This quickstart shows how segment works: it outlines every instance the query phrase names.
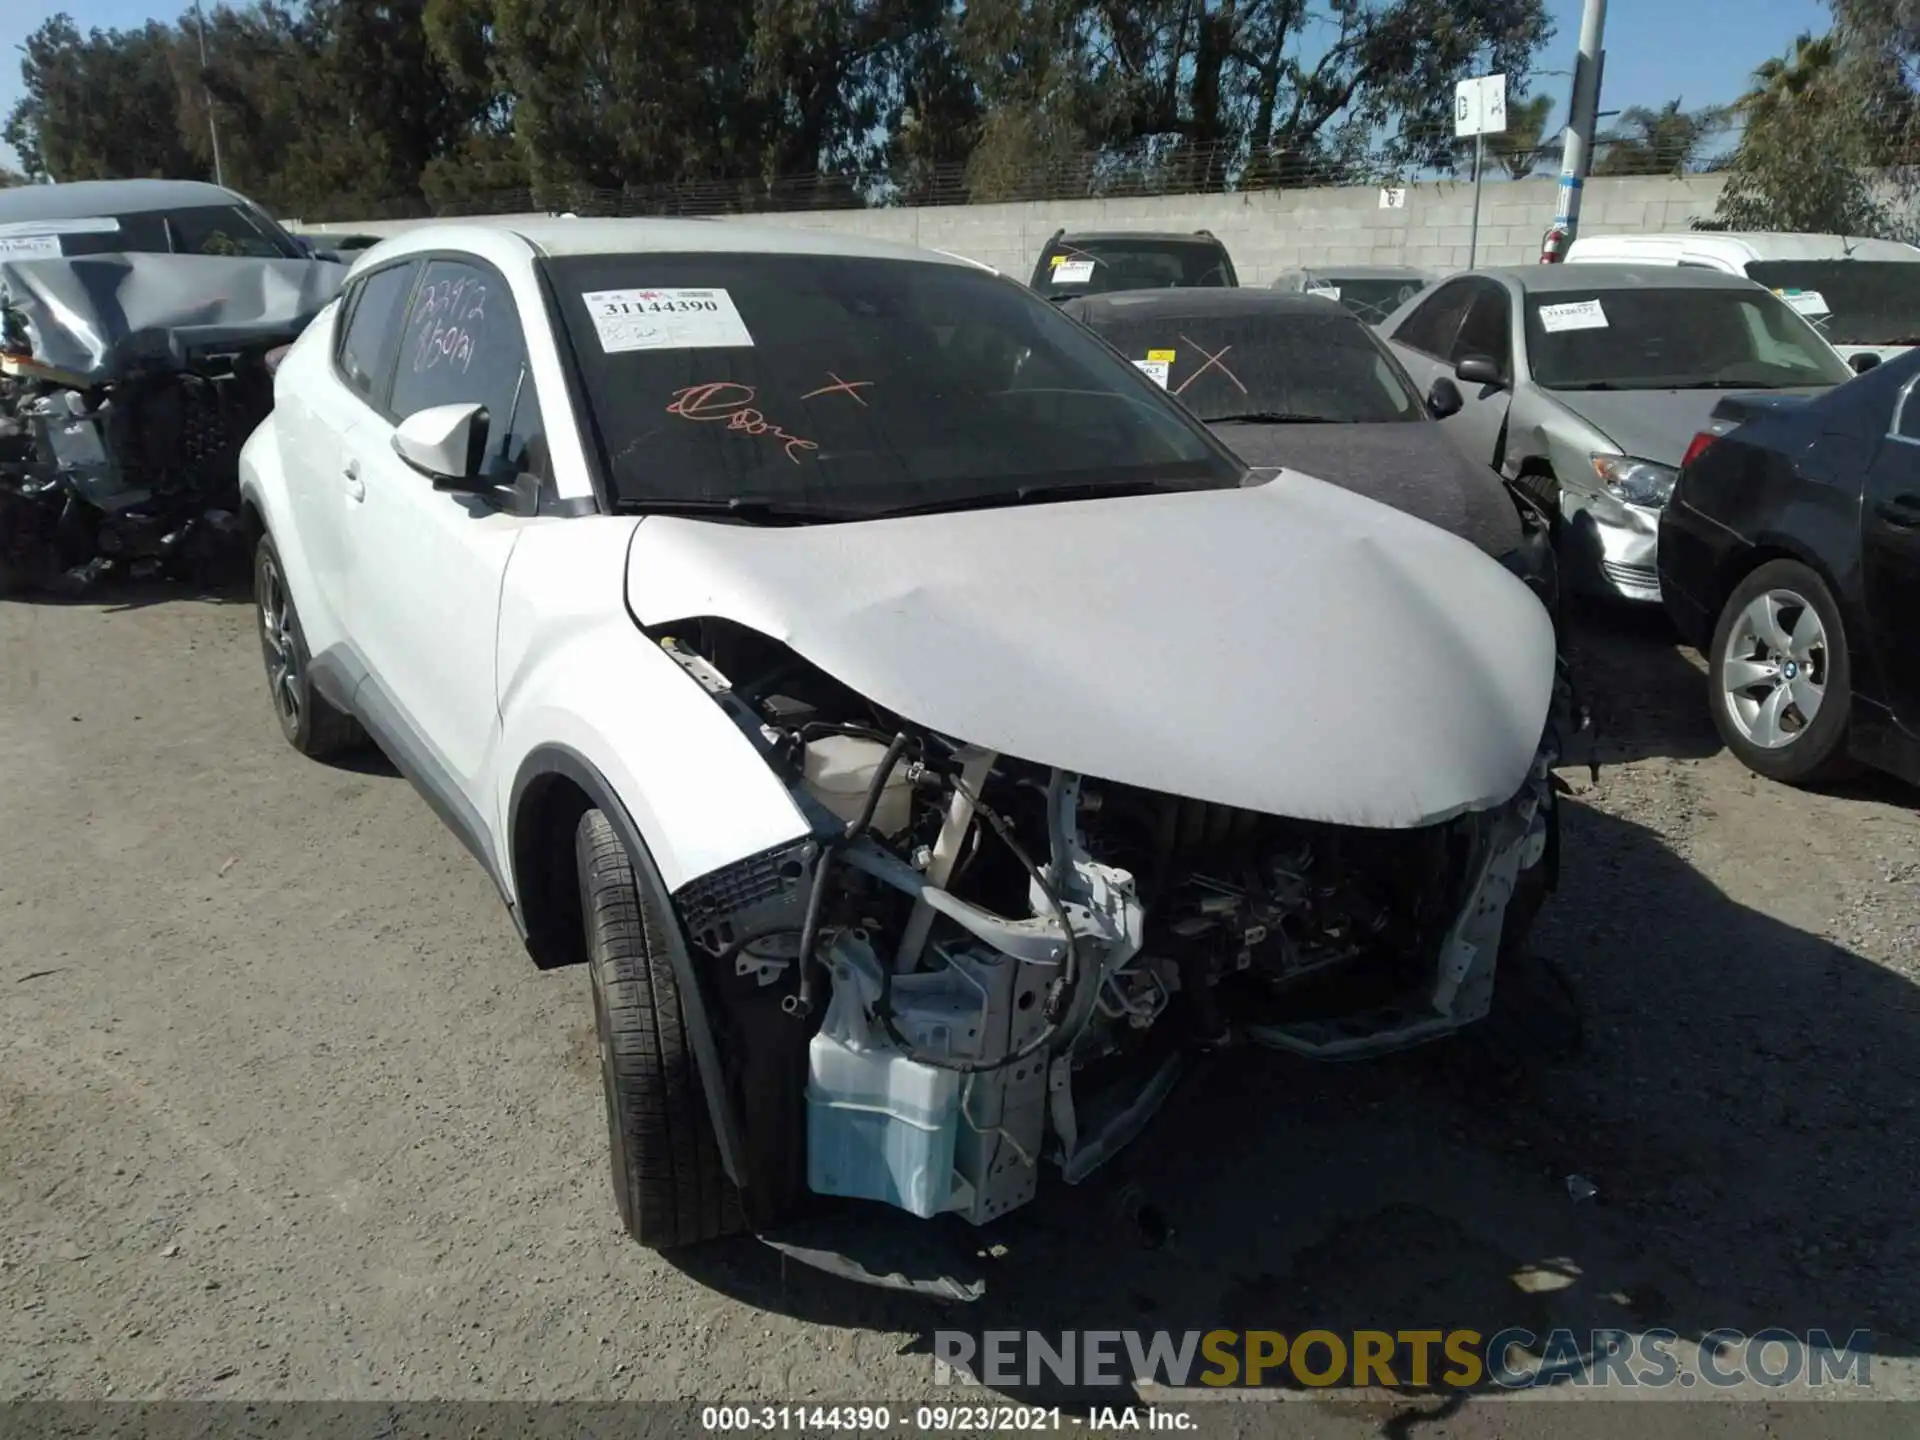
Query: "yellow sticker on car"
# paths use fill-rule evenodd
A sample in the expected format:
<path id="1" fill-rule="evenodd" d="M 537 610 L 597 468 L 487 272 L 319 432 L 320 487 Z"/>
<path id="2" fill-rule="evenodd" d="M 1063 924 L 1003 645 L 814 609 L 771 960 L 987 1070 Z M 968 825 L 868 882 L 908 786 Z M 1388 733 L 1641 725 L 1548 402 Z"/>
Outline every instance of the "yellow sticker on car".
<path id="1" fill-rule="evenodd" d="M 1176 351 L 1172 349 L 1151 349 L 1147 352 L 1146 359 L 1152 362 L 1162 362 L 1170 364 L 1174 362 L 1176 357 Z"/>

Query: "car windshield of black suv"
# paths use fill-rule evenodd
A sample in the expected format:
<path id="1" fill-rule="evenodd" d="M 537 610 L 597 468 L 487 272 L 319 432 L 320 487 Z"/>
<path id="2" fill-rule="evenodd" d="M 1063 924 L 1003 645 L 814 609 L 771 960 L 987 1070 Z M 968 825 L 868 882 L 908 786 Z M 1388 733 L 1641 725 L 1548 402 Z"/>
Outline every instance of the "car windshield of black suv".
<path id="1" fill-rule="evenodd" d="M 1153 314 L 1089 316 L 1088 323 L 1123 355 L 1206 422 L 1249 420 L 1279 423 L 1379 423 L 1424 419 L 1425 406 L 1401 369 L 1358 319 L 1341 310 L 1301 307 L 1290 309 L 1249 309 L 1238 314 L 1193 316 Z"/>
<path id="2" fill-rule="evenodd" d="M 1762 389 L 1839 384 L 1853 377 L 1849 367 L 1782 300 L 1758 288 L 1658 286 L 1637 288 L 1535 292 L 1526 299 L 1526 326 L 1531 377 L 1545 388 L 1567 390 Z"/>
<path id="3" fill-rule="evenodd" d="M 75 257 L 114 253 L 169 253 L 254 258 L 302 258 L 302 252 L 290 236 L 269 221 L 237 205 L 210 205 L 146 211 L 91 219 L 47 221 L 41 226 L 32 221 L 9 222 L 5 230 L 17 240 L 38 239 L 45 249 L 34 258 Z M 23 255 L 29 253 L 24 244 L 19 247 Z"/>
<path id="4" fill-rule="evenodd" d="M 861 257 L 733 253 L 565 256 L 543 262 L 572 348 L 614 502 L 628 508 L 727 512 L 746 522 L 826 520 L 1159 490 L 1236 486 L 1246 470 L 1205 431 L 1088 331 L 1018 285 L 973 266 Z"/>
<path id="5" fill-rule="evenodd" d="M 1856 346 L 1893 345 L 1920 346 L 1920 262 L 1831 260 L 1827 261 L 1767 261 L 1748 264 L 1747 277 L 1781 295 L 1783 299 L 1834 344 Z"/>
<path id="6" fill-rule="evenodd" d="M 1063 240 L 1054 242 L 1042 256 L 1034 288 L 1052 300 L 1087 294 L 1144 289 L 1233 286 L 1237 282 L 1223 247 L 1215 240 L 1109 238 L 1083 241 Z"/>

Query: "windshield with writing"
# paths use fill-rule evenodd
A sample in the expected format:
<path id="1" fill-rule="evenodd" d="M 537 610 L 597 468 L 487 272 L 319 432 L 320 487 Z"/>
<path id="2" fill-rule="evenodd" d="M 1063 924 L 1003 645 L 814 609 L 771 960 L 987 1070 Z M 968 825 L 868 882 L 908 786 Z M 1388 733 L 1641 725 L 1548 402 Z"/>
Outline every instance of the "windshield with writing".
<path id="1" fill-rule="evenodd" d="M 1529 295 L 1526 310 L 1528 356 L 1533 380 L 1548 388 L 1629 390 L 1683 388 L 1767 389 L 1836 384 L 1851 378 L 1851 371 L 1815 333 L 1777 297 L 1753 288 L 1650 286 L 1633 289 L 1568 290 Z"/>
<path id="2" fill-rule="evenodd" d="M 1045 498 L 1045 492 L 1234 486 L 1245 471 L 1196 424 L 1090 333 L 1024 288 L 984 271 L 959 265 L 835 256 L 721 253 L 561 257 L 546 261 L 615 500 L 626 505 L 752 503 L 826 519 Z"/>
<path id="3" fill-rule="evenodd" d="M 1160 381 L 1200 419 L 1211 422 L 1245 418 L 1275 422 L 1376 423 L 1425 419 L 1425 408 L 1404 373 L 1357 317 L 1329 308 L 1327 314 L 1263 307 L 1234 315 L 1090 315 L 1086 322 L 1146 374 Z"/>
<path id="4" fill-rule="evenodd" d="M 1237 282 L 1224 248 L 1214 239 L 1163 240 L 1113 238 L 1079 241 L 1068 239 L 1055 242 L 1043 256 L 1035 287 L 1051 299 L 1124 290 L 1232 286 Z"/>
<path id="5" fill-rule="evenodd" d="M 1855 346 L 1920 344 L 1920 262 L 1831 260 L 1752 262 L 1746 267 L 1748 278 L 1778 293 L 1833 344 Z"/>

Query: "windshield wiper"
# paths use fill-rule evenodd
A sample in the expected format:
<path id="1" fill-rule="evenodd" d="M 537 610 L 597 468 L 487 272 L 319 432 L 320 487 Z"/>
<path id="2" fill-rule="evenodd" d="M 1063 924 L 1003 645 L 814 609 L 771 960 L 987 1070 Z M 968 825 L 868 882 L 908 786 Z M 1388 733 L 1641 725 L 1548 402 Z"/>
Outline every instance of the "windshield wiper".
<path id="1" fill-rule="evenodd" d="M 1547 387 L 1559 391 L 1613 391 L 1627 388 L 1616 382 L 1601 380 L 1594 381 L 1557 384 Z"/>
<path id="2" fill-rule="evenodd" d="M 1662 387 L 1677 390 L 1762 390 L 1782 388 L 1780 382 L 1770 381 L 1739 381 L 1710 380 L 1683 383 Z"/>
<path id="3" fill-rule="evenodd" d="M 649 498 L 632 502 L 634 507 L 645 514 L 725 517 L 749 523 L 833 521 L 862 518 L 866 511 L 826 508 L 790 502 L 758 498 L 707 499 L 691 498 Z"/>
<path id="4" fill-rule="evenodd" d="M 1327 416 L 1277 411 L 1253 411 L 1209 417 L 1205 422 L 1209 424 L 1224 423 L 1327 424 L 1348 423 Z"/>
<path id="5" fill-rule="evenodd" d="M 1159 481 L 1118 482 L 1020 486 L 1010 490 L 980 495 L 954 497 L 874 510 L 866 513 L 866 518 L 886 518 L 1100 498 L 1112 498 L 1176 492 L 1209 487 Z"/>

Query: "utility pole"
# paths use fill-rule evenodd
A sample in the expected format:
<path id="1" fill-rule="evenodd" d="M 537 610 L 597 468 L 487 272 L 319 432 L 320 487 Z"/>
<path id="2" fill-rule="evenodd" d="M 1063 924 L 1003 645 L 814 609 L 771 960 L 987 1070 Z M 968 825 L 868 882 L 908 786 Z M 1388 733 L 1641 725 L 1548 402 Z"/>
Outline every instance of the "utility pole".
<path id="1" fill-rule="evenodd" d="M 1604 56 L 1603 41 L 1606 0 L 1585 0 L 1559 189 L 1556 217 L 1543 245 L 1542 263 L 1561 260 L 1577 234 L 1585 178 L 1589 172 L 1597 122 Z"/>
<path id="2" fill-rule="evenodd" d="M 219 137 L 212 96 L 206 81 L 208 62 L 204 16 L 200 0 L 193 0 L 198 33 L 199 55 L 202 78 L 203 101 L 206 107 L 216 185 L 224 186 L 224 176 Z"/>

